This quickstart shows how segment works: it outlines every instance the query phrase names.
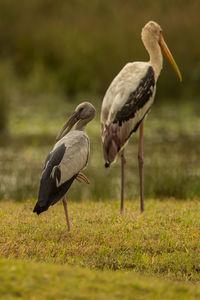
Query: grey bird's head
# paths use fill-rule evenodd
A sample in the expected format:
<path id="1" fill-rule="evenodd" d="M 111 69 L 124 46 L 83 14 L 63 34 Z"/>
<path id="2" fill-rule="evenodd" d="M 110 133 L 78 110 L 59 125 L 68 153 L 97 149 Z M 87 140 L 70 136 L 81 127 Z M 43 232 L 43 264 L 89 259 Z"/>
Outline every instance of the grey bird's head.
<path id="1" fill-rule="evenodd" d="M 60 132 L 59 133 L 56 138 L 56 141 L 60 140 L 60 139 L 70 131 L 75 124 L 76 124 L 75 129 L 80 130 L 84 130 L 86 125 L 90 121 L 95 117 L 96 111 L 95 107 L 90 103 L 88 102 L 83 102 L 77 106 L 75 110 L 64 125 Z"/>

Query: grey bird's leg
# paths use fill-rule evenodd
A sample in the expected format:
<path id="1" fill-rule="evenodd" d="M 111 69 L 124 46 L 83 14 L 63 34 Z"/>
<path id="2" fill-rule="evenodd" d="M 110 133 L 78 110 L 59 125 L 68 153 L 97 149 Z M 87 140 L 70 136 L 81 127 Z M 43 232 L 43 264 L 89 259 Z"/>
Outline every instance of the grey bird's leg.
<path id="1" fill-rule="evenodd" d="M 64 208 L 66 218 L 68 230 L 69 233 L 70 231 L 70 224 L 68 215 L 67 204 L 66 195 L 65 195 L 62 200 Z"/>
<path id="2" fill-rule="evenodd" d="M 79 172 L 76 178 L 77 181 L 81 182 L 81 180 L 85 182 L 86 184 L 90 184 L 90 181 L 89 180 L 84 174 Z"/>
<path id="3" fill-rule="evenodd" d="M 123 214 L 124 210 L 124 190 L 125 174 L 125 165 L 126 161 L 125 156 L 125 150 L 123 149 L 121 153 L 121 198 L 120 213 Z"/>
<path id="4" fill-rule="evenodd" d="M 140 125 L 139 136 L 139 141 L 138 158 L 139 167 L 140 185 L 140 206 L 141 214 L 144 210 L 144 185 L 143 168 L 144 161 L 143 158 L 143 131 L 144 121 L 142 121 Z"/>

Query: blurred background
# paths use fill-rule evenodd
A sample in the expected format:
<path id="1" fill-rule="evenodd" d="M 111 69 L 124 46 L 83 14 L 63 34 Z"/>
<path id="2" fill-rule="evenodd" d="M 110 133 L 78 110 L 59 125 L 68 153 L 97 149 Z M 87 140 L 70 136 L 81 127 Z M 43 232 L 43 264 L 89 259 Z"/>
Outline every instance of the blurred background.
<path id="1" fill-rule="evenodd" d="M 141 30 L 145 23 L 151 20 L 157 21 L 163 29 L 163 35 L 183 75 L 183 82 L 180 84 L 171 66 L 165 60 L 162 73 L 158 81 L 155 103 L 145 123 L 144 151 L 145 159 L 145 198 L 155 197 L 161 199 L 168 197 L 183 199 L 200 197 L 200 166 L 199 162 L 200 146 L 200 106 L 199 90 L 200 68 L 200 40 L 199 35 L 200 21 L 199 17 L 200 1 L 196 0 L 156 0 L 152 1 L 110 0 L 95 0 L 91 1 L 77 0 L 28 0 L 13 1 L 9 0 L 0 0 L 0 154 L 0 199 L 10 199 L 19 201 L 36 198 L 41 173 L 45 158 L 55 141 L 55 137 L 63 124 L 79 102 L 90 101 L 97 107 L 97 118 L 87 126 L 91 142 L 91 155 L 88 167 L 85 173 L 91 180 L 91 186 L 74 183 L 67 198 L 84 201 L 88 199 L 99 200 L 119 199 L 120 185 L 120 160 L 109 169 L 105 169 L 101 151 L 99 114 L 102 100 L 106 90 L 114 77 L 128 61 L 148 60 L 148 55 L 141 41 Z M 138 132 L 132 138 L 127 149 L 126 182 L 126 198 L 139 200 L 139 183 L 137 163 L 137 150 Z"/>

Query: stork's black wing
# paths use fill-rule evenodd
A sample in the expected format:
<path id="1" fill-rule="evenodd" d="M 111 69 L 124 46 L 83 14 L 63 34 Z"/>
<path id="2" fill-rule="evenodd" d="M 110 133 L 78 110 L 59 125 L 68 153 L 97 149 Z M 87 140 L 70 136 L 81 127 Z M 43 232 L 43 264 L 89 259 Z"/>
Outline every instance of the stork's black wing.
<path id="1" fill-rule="evenodd" d="M 142 109 L 148 101 L 149 101 L 153 94 L 155 82 L 154 72 L 152 67 L 150 66 L 147 71 L 146 75 L 142 78 L 139 84 L 136 89 L 132 92 L 130 94 L 126 102 L 122 107 L 117 113 L 113 122 L 114 123 L 118 123 L 120 127 L 121 126 L 123 122 L 130 120 L 128 119 L 133 119 L 138 111 Z M 141 118 L 141 120 L 138 120 L 137 124 L 137 128 L 133 128 L 133 132 L 134 131 L 138 128 L 139 124 L 142 120 L 148 111 L 144 111 L 144 113 Z"/>
<path id="2" fill-rule="evenodd" d="M 65 144 L 63 143 L 54 150 L 50 152 L 46 159 L 45 164 L 45 165 L 40 183 L 38 201 L 35 206 L 33 212 L 36 212 L 38 214 L 48 209 L 50 205 L 53 205 L 64 196 L 67 191 L 76 177 L 78 175 L 76 174 L 71 178 L 69 180 L 58 186 L 56 184 L 60 182 L 61 176 L 61 172 L 59 166 L 62 160 L 66 150 Z"/>

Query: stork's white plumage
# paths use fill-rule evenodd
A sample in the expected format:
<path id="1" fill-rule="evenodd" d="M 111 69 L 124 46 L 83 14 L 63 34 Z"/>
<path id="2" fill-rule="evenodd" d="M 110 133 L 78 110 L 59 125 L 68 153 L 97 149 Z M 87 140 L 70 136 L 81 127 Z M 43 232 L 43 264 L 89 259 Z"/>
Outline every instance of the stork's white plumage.
<path id="1" fill-rule="evenodd" d="M 51 172 L 51 176 L 54 177 L 56 171 L 59 166 L 60 174 L 61 174 L 59 182 L 57 182 L 57 187 L 61 186 L 64 183 L 69 180 L 76 174 L 77 174 L 83 169 L 87 166 L 88 159 L 90 151 L 90 144 L 89 139 L 85 131 L 75 130 L 73 130 L 56 143 L 52 150 L 52 153 L 64 145 L 65 147 L 65 151 L 62 159 L 59 165 L 58 166 L 54 166 Z"/>
<path id="2" fill-rule="evenodd" d="M 83 180 L 87 183 L 89 183 L 88 179 L 82 174 L 79 172 L 87 166 L 90 150 L 90 144 L 89 139 L 85 131 L 85 128 L 88 122 L 94 118 L 95 114 L 95 108 L 88 102 L 84 102 L 77 106 L 75 111 L 63 127 L 57 138 L 57 142 L 47 157 L 41 179 L 38 200 L 33 211 L 39 214 L 48 209 L 50 205 L 53 205 L 63 197 L 63 203 L 65 211 L 68 228 L 70 232 L 70 227 L 67 209 L 67 204 L 65 194 L 70 187 L 74 180 L 78 178 Z M 76 122 L 75 130 L 71 131 L 70 130 Z"/>
<path id="3" fill-rule="evenodd" d="M 149 62 L 140 62 L 128 63 L 113 80 L 106 93 L 103 100 L 101 113 L 102 135 L 102 141 L 104 158 L 106 162 L 105 166 L 107 167 L 117 159 L 117 155 L 121 150 L 122 176 L 121 211 L 123 213 L 124 187 L 124 164 L 125 160 L 124 153 L 124 148 L 130 137 L 138 128 L 140 125 L 139 158 L 140 181 L 141 201 L 141 211 L 144 211 L 143 194 L 143 162 L 142 149 L 143 121 L 152 106 L 156 90 L 156 83 L 163 64 L 163 58 L 162 53 L 167 57 L 178 75 L 180 80 L 182 80 L 181 74 L 162 36 L 162 28 L 155 22 L 151 21 L 146 24 L 142 30 L 142 40 L 145 47 L 149 54 L 150 58 Z"/>

